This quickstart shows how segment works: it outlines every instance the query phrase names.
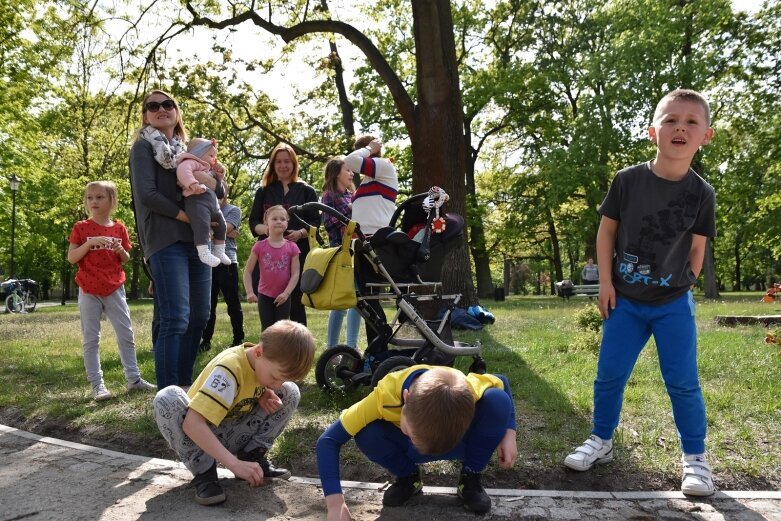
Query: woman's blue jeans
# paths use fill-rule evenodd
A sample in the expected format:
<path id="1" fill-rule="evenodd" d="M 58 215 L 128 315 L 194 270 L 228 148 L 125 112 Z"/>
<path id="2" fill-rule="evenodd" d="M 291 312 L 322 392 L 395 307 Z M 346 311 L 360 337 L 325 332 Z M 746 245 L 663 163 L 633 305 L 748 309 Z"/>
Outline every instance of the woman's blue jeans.
<path id="1" fill-rule="evenodd" d="M 329 314 L 327 334 L 327 347 L 332 347 L 339 344 L 343 320 L 346 313 L 347 319 L 347 323 L 345 341 L 346 345 L 356 348 L 357 344 L 359 331 L 363 318 L 355 307 L 345 310 L 331 310 Z"/>
<path id="2" fill-rule="evenodd" d="M 156 382 L 159 389 L 172 385 L 186 386 L 192 384 L 194 366 L 202 333 L 210 315 L 211 268 L 200 261 L 193 243 L 177 242 L 153 254 L 149 259 L 149 263 L 154 281 L 155 298 L 159 317 L 159 327 L 154 345 Z"/>

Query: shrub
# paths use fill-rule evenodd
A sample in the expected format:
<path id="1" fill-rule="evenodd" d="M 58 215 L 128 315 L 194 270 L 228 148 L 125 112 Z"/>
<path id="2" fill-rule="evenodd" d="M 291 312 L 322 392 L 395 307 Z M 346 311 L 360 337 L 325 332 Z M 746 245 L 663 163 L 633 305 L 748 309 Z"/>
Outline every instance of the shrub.
<path id="1" fill-rule="evenodd" d="M 601 330 L 602 322 L 602 318 L 597 305 L 590 304 L 585 306 L 576 312 L 574 316 L 575 322 L 579 330 L 582 331 L 598 332 Z"/>

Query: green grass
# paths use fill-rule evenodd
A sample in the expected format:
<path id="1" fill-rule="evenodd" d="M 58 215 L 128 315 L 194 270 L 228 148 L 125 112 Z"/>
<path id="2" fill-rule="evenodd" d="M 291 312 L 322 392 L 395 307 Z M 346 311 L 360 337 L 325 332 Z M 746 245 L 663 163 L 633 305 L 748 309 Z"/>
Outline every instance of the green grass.
<path id="1" fill-rule="evenodd" d="M 502 303 L 485 302 L 498 320 L 479 332 L 454 332 L 460 341 L 480 341 L 490 371 L 506 374 L 512 383 L 518 414 L 519 467 L 529 473 L 560 469 L 563 456 L 589 434 L 596 352 L 578 347 L 575 314 L 591 302 L 574 299 L 566 301 L 552 297 L 513 297 Z M 726 327 L 715 324 L 714 316 L 725 314 L 781 314 L 780 305 L 759 303 L 759 294 L 727 294 L 718 303 L 698 298 L 699 359 L 701 379 L 708 411 L 708 451 L 719 478 L 729 483 L 778 488 L 781 469 L 781 354 L 780 346 L 763 344 L 766 329 L 761 326 Z M 12 408 L 24 419 L 41 419 L 105 439 L 132 438 L 140 445 L 160 438 L 149 411 L 150 394 L 124 394 L 124 379 L 112 329 L 104 322 L 101 352 L 106 382 L 117 398 L 98 404 L 91 400 L 81 357 L 81 334 L 76 306 L 42 308 L 29 315 L 1 315 L 0 325 L 0 409 Z M 652 341 L 642 354 L 626 390 L 621 422 L 616 434 L 617 462 L 610 466 L 613 472 L 654 472 L 677 479 L 679 446 L 668 399 L 660 375 Z M 363 387 L 346 395 L 331 395 L 317 390 L 312 372 L 303 383 L 300 411 L 273 449 L 277 460 L 312 462 L 314 444 L 321 431 L 338 416 L 339 411 L 365 395 L 369 388 Z M 131 304 L 140 367 L 145 378 L 154 381 L 154 360 L 150 351 L 151 307 L 149 301 Z M 232 337 L 226 310 L 221 303 L 213 346 L 226 346 Z M 310 327 L 323 349 L 327 312 L 309 311 Z M 249 339 L 257 337 L 258 320 L 255 306 L 246 305 L 245 324 Z M 343 452 L 345 465 L 360 465 L 365 461 L 351 443 Z M 214 353 L 215 349 L 198 359 L 197 372 Z M 470 359 L 458 358 L 457 367 L 467 369 Z"/>

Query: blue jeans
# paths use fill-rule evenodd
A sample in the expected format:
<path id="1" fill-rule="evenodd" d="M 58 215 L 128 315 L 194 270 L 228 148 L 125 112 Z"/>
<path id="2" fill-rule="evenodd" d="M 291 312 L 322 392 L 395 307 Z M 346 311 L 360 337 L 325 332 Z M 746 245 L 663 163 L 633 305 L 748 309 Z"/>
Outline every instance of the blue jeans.
<path id="1" fill-rule="evenodd" d="M 353 307 L 346 310 L 331 310 L 329 314 L 327 334 L 327 347 L 331 347 L 339 344 L 339 342 L 343 320 L 346 313 L 347 319 L 347 324 L 345 342 L 350 347 L 357 347 L 357 343 L 360 326 L 363 320 L 357 309 Z"/>
<path id="2" fill-rule="evenodd" d="M 148 259 L 154 281 L 155 299 L 159 320 L 159 327 L 154 346 L 155 364 L 157 384 L 159 389 L 172 385 L 186 386 L 192 384 L 195 361 L 201 337 L 210 313 L 211 268 L 199 260 L 195 246 L 191 243 L 177 242 L 157 252 Z"/>
<path id="3" fill-rule="evenodd" d="M 618 296 L 615 309 L 611 310 L 609 318 L 603 322 L 603 334 L 594 386 L 594 434 L 604 439 L 611 439 L 614 430 L 618 425 L 624 390 L 640 353 L 652 334 L 655 340 L 661 373 L 672 405 L 673 414 L 684 454 L 699 454 L 705 451 L 706 421 L 705 406 L 698 378 L 696 344 L 695 304 L 690 291 L 670 303 L 659 305 L 642 304 Z"/>

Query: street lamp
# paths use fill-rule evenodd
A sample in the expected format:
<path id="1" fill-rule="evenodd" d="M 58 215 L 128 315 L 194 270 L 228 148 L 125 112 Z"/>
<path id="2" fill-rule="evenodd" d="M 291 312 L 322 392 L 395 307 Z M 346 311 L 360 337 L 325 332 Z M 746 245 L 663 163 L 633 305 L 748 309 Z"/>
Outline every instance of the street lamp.
<path id="1" fill-rule="evenodd" d="M 11 235 L 10 263 L 9 278 L 14 278 L 14 252 L 15 232 L 16 210 L 16 194 L 19 188 L 21 179 L 14 174 L 9 178 L 10 188 L 12 192 L 12 212 Z"/>

